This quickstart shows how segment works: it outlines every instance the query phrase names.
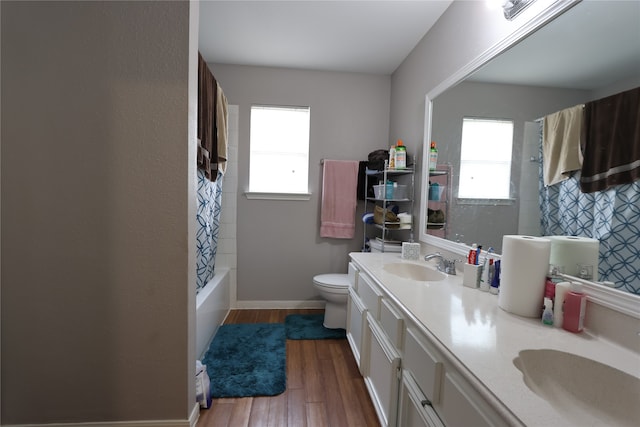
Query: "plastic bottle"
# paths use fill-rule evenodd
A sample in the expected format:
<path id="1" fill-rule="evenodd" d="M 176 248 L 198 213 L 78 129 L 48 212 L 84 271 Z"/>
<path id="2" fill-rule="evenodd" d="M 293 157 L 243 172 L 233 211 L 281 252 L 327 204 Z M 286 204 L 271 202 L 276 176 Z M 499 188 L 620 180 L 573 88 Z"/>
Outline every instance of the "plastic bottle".
<path id="1" fill-rule="evenodd" d="M 437 164 L 438 151 L 436 145 L 437 144 L 433 141 L 432 141 L 430 146 L 429 157 L 429 170 L 432 171 L 436 170 Z"/>
<path id="2" fill-rule="evenodd" d="M 396 147 L 392 145 L 389 151 L 389 157 L 388 168 L 391 169 L 395 169 L 396 167 L 396 162 L 395 164 L 396 158 Z"/>
<path id="3" fill-rule="evenodd" d="M 546 325 L 553 325 L 553 321 L 552 300 L 549 298 L 544 298 L 544 310 L 542 316 L 542 323 Z"/>
<path id="4" fill-rule="evenodd" d="M 554 326 L 558 327 L 562 327 L 563 323 L 563 306 L 565 299 L 566 294 L 570 289 L 570 282 L 561 282 L 556 284 L 555 288 L 554 307 Z"/>
<path id="5" fill-rule="evenodd" d="M 397 143 L 395 155 L 395 168 L 398 169 L 406 169 L 406 159 L 407 155 L 406 152 L 406 148 L 404 145 L 402 140 L 398 140 Z"/>
<path id="6" fill-rule="evenodd" d="M 563 321 L 562 326 L 565 330 L 576 333 L 581 332 L 584 326 L 584 319 L 586 308 L 586 296 L 582 292 L 581 287 L 578 283 L 572 282 L 570 290 L 566 293 L 563 306 Z"/>

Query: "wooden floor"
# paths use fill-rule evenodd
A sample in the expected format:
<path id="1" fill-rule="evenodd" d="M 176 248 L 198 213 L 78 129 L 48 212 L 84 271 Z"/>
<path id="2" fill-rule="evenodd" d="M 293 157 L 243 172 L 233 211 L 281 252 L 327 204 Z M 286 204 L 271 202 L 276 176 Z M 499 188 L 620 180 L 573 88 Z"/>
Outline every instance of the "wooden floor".
<path id="1" fill-rule="evenodd" d="M 354 427 L 359 426 L 374 427 L 380 425 L 373 406 L 346 339 L 337 340 L 287 340 L 286 348 L 287 360 L 287 387 L 284 393 L 273 397 L 229 398 L 214 399 L 212 408 L 201 411 L 197 427 L 212 427 L 225 426 L 232 427 L 253 426 L 286 427 Z M 232 310 L 224 323 L 251 323 L 268 322 L 283 323 L 288 314 L 318 313 L 322 310 Z"/>

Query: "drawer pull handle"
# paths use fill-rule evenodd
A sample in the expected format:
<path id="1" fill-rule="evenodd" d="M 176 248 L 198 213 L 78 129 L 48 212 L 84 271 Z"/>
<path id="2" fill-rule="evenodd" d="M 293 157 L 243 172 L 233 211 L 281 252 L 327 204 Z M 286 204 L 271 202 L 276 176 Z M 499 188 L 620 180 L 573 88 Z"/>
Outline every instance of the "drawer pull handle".
<path id="1" fill-rule="evenodd" d="M 422 407 L 428 406 L 432 406 L 432 404 L 430 400 L 426 399 L 422 400 L 421 403 Z"/>

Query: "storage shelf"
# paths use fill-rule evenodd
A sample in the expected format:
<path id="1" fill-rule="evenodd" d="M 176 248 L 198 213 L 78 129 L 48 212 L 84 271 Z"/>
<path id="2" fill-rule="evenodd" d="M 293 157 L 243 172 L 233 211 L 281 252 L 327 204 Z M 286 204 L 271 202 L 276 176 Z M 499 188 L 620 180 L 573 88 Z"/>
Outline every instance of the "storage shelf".
<path id="1" fill-rule="evenodd" d="M 426 218 L 427 222 L 426 227 L 429 232 L 437 237 L 447 238 L 448 230 L 447 220 L 450 214 L 451 187 L 452 167 L 450 164 L 438 164 L 435 170 L 429 170 L 429 184 L 426 188 L 425 196 L 427 197 L 427 208 L 433 210 L 439 210 L 443 212 L 444 216 L 444 222 L 428 222 L 430 218 Z M 434 183 L 444 187 L 444 189 L 440 188 L 440 198 L 436 200 L 430 198 L 431 188 Z"/>
<path id="2" fill-rule="evenodd" d="M 365 170 L 365 212 L 374 211 L 377 206 L 387 211 L 391 205 L 399 205 L 400 212 L 408 212 L 413 216 L 414 193 L 415 187 L 415 159 L 412 167 L 404 169 L 389 169 L 387 161 L 383 170 Z M 364 228 L 363 245 L 363 251 L 368 239 L 370 240 L 369 247 L 384 252 L 388 251 L 397 252 L 400 245 L 393 245 L 387 242 L 391 240 L 396 240 L 401 241 L 406 240 L 409 235 L 406 231 L 413 231 L 413 223 L 414 217 L 410 223 L 392 222 L 386 221 L 380 224 L 374 223 L 365 224 Z M 371 183 L 379 185 L 388 182 L 390 178 L 397 178 L 398 185 L 406 185 L 406 188 L 408 197 L 402 198 L 383 198 L 371 197 L 368 191 Z M 383 241 L 377 241 L 375 247 L 373 243 L 377 238 Z M 383 220 L 388 218 L 381 218 L 378 220 Z M 384 193 L 378 193 L 379 196 Z M 393 235 L 398 232 L 397 236 Z"/>

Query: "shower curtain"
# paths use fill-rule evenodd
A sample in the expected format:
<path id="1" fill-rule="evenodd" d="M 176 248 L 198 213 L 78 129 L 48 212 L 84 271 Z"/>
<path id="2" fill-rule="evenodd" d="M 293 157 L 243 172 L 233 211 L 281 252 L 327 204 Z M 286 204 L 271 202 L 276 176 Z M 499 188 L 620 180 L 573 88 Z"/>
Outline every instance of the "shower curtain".
<path id="1" fill-rule="evenodd" d="M 219 231 L 222 196 L 223 173 L 219 171 L 215 182 L 210 181 L 205 175 L 204 171 L 198 169 L 198 185 L 197 196 L 198 200 L 196 234 L 197 275 L 196 288 L 197 292 L 207 284 L 214 274 L 215 259 L 217 252 L 217 244 Z"/>
<path id="2" fill-rule="evenodd" d="M 598 272 L 601 281 L 610 281 L 615 283 L 616 288 L 635 294 L 640 294 L 640 180 L 630 184 L 619 185 L 604 191 L 598 191 L 591 193 L 582 193 L 580 189 L 580 171 L 575 172 L 570 178 L 557 184 L 545 187 L 543 179 L 543 167 L 540 163 L 539 172 L 539 181 L 542 235 L 564 235 L 588 237 L 598 239 L 600 243 Z M 539 141 L 540 159 L 542 159 L 542 123 L 540 120 Z"/>

